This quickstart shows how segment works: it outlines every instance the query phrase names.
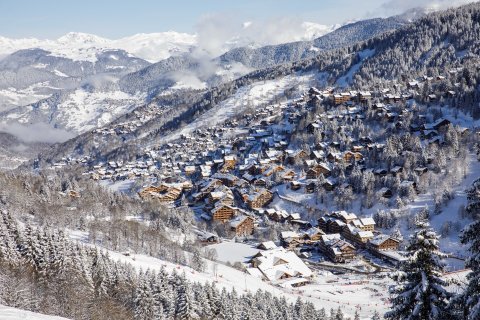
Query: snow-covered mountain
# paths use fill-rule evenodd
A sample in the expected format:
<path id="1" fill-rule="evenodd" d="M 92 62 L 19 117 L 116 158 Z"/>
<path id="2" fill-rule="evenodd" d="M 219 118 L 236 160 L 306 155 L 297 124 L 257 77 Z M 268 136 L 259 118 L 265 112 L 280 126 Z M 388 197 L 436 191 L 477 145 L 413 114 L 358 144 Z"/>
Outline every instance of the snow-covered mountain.
<path id="1" fill-rule="evenodd" d="M 123 50 L 115 49 L 88 52 L 78 51 L 84 55 L 71 57 L 71 52 L 62 56 L 43 49 L 22 49 L 0 60 L 0 111 L 2 115 L 1 125 L 8 133 L 8 125 L 25 124 L 30 125 L 40 123 L 49 125 L 53 128 L 66 129 L 76 134 L 106 123 L 118 115 L 130 110 L 132 106 L 144 102 L 140 97 L 135 97 L 122 92 L 118 88 L 117 81 L 126 74 L 137 71 L 149 65 L 147 61 L 136 57 Z M 81 38 L 76 40 L 83 43 L 89 40 L 98 42 L 98 40 Z M 75 41 L 71 38 L 72 48 L 76 48 Z M 65 46 L 70 40 L 64 37 Z"/>
<path id="2" fill-rule="evenodd" d="M 183 33 L 171 31 L 155 33 L 142 33 L 113 40 L 91 34 L 76 32 L 70 32 L 57 39 L 39 39 L 35 38 L 13 39 L 0 36 L 0 59 L 19 50 L 35 48 L 41 49 L 51 52 L 52 56 L 61 57 L 77 61 L 85 61 L 96 62 L 96 55 L 107 50 L 118 49 L 123 50 L 135 56 L 150 62 L 156 62 L 191 50 L 199 45 L 196 34 Z M 340 25 L 328 26 L 310 22 L 303 22 L 300 27 L 301 31 L 294 34 L 287 34 L 281 42 L 304 41 L 311 40 L 334 30 Z M 279 39 L 254 39 L 247 33 L 243 35 L 236 35 L 224 43 L 223 49 L 225 52 L 233 48 L 246 45 L 252 45 L 259 47 L 267 45 L 278 44 Z M 245 29 L 249 28 L 250 23 L 245 23 Z"/>
<path id="3" fill-rule="evenodd" d="M 146 34 L 139 34 L 115 40 L 106 39 L 95 35 L 75 32 L 71 32 L 55 40 L 30 38 L 20 39 L 13 39 L 0 37 L 0 57 L 8 55 L 18 50 L 36 48 L 50 51 L 52 56 L 67 58 L 76 61 L 86 61 L 95 62 L 97 54 L 107 50 L 116 49 L 121 49 L 135 56 L 151 62 L 159 61 L 177 53 L 189 51 L 196 42 L 196 36 L 184 33 L 169 32 Z"/>

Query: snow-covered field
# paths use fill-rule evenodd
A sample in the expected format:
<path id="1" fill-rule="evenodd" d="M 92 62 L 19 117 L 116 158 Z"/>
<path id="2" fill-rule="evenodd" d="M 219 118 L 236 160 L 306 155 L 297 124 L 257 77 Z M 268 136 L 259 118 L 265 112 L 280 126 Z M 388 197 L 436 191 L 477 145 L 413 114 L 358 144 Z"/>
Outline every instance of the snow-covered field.
<path id="1" fill-rule="evenodd" d="M 0 320 L 66 320 L 67 318 L 41 314 L 10 307 L 0 305 Z"/>
<path id="2" fill-rule="evenodd" d="M 223 262 L 228 262 L 232 263 L 239 262 L 244 262 L 254 255 L 259 252 L 259 249 L 247 244 L 242 243 L 228 242 L 219 243 L 205 247 L 209 249 L 214 249 L 217 253 L 217 260 Z"/>

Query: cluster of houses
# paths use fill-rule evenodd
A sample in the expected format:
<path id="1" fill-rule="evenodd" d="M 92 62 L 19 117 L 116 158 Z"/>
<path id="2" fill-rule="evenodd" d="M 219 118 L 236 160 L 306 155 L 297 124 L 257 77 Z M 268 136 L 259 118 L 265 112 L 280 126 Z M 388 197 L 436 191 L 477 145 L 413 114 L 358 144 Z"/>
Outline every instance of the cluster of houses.
<path id="1" fill-rule="evenodd" d="M 356 214 L 343 211 L 335 211 L 321 217 L 318 222 L 316 227 L 312 227 L 298 231 L 285 231 L 281 233 L 281 244 L 287 249 L 293 250 L 298 248 L 305 247 L 316 248 L 327 257 L 334 262 L 345 262 L 351 260 L 357 256 L 357 249 L 367 249 L 373 253 L 382 256 L 385 251 L 397 251 L 401 241 L 392 237 L 375 231 L 375 221 L 371 218 L 358 218 Z"/>
<path id="2" fill-rule="evenodd" d="M 300 98 L 285 103 L 266 106 L 233 117 L 214 127 L 203 127 L 185 131 L 176 139 L 154 146 L 147 147 L 134 161 L 124 162 L 112 160 L 94 165 L 89 172 L 93 179 L 114 181 L 130 179 L 143 181 L 144 185 L 138 194 L 143 200 L 178 205 L 188 203 L 199 217 L 210 223 L 219 223 L 239 237 L 253 235 L 257 227 L 267 220 L 281 224 L 284 228 L 281 239 L 285 251 L 306 245 L 314 246 L 332 260 L 338 262 L 351 260 L 360 248 L 378 252 L 397 250 L 399 241 L 375 231 L 375 222 L 370 218 L 358 218 L 353 213 L 335 212 L 318 219 L 316 227 L 312 227 L 312 221 L 303 220 L 301 208 L 296 212 L 275 209 L 268 205 L 277 197 L 277 188 L 283 184 L 287 193 L 331 192 L 339 188 L 353 188 L 348 183 L 338 182 L 338 168 L 346 166 L 345 175 L 349 175 L 354 164 L 363 171 L 371 171 L 375 177 L 401 177 L 400 186 L 416 189 L 417 178 L 429 171 L 427 166 L 414 167 L 415 178 L 402 175 L 403 167 L 399 165 L 385 167 L 380 163 L 373 165 L 372 154 L 380 154 L 386 150 L 385 141 L 376 141 L 371 127 L 365 126 L 366 134 L 357 139 L 351 138 L 349 123 L 372 116 L 390 128 L 401 128 L 419 136 L 423 143 L 442 143 L 444 133 L 451 121 L 442 118 L 430 123 L 420 111 L 412 109 L 405 101 L 419 96 L 420 89 L 428 82 L 430 89 L 428 101 L 444 96 L 452 96 L 455 92 L 438 93 L 435 84 L 445 79 L 440 76 L 410 80 L 400 91 L 398 83 L 391 84 L 394 88 L 341 92 L 332 87 L 321 91 L 312 87 Z M 151 106 L 134 113 L 134 119 L 95 130 L 102 134 L 128 134 L 163 111 L 159 107 Z M 325 132 L 323 124 L 335 120 L 345 134 L 345 141 L 335 141 L 331 132 Z M 310 139 L 307 146 L 290 143 L 292 136 L 300 131 L 317 139 Z M 383 186 L 377 187 L 376 193 L 382 198 L 388 199 L 394 196 L 395 191 Z M 91 160 L 86 157 L 79 160 L 65 159 L 55 165 L 62 166 L 74 162 L 87 163 Z M 404 119 L 411 114 L 418 121 L 404 129 Z M 318 112 L 312 117 L 307 117 L 319 104 L 325 106 L 324 111 Z M 460 70 L 452 70 L 448 75 L 453 75 Z"/>
<path id="3" fill-rule="evenodd" d="M 345 122 L 365 118 L 366 110 L 373 110 L 379 118 L 393 121 L 393 125 L 400 123 L 404 112 L 414 112 L 406 106 L 400 113 L 390 102 L 388 90 L 336 92 L 332 87 L 322 91 L 312 87 L 303 97 L 284 104 L 274 105 L 252 111 L 227 120 L 221 126 L 201 128 L 183 134 L 176 140 L 154 147 L 150 147 L 134 161 L 125 163 L 114 161 L 95 165 L 91 173 L 93 179 L 108 179 L 112 180 L 141 179 L 148 183 L 139 194 L 142 198 L 173 204 L 183 196 L 192 206 L 201 208 L 201 217 L 208 221 L 223 223 L 238 236 L 252 235 L 257 224 L 264 218 L 281 223 L 287 222 L 305 229 L 312 227 L 310 223 L 297 216 L 267 207 L 274 197 L 274 187 L 284 183 L 293 192 L 313 193 L 321 187 L 327 192 L 340 188 L 352 188 L 346 183 L 339 184 L 334 174 L 336 167 L 341 163 L 346 163 L 348 170 L 354 162 L 363 171 L 371 171 L 375 176 L 382 177 L 389 175 L 400 175 L 403 169 L 399 164 L 390 168 L 363 166 L 372 151 L 383 152 L 386 145 L 365 135 L 358 140 L 340 141 L 329 140 L 328 133 L 318 132 L 323 122 L 335 119 Z M 307 148 L 289 148 L 292 132 L 299 130 L 299 122 L 313 107 L 312 102 L 330 103 L 333 107 L 317 115 L 314 121 L 304 126 L 305 133 L 322 136 L 322 141 Z M 421 138 L 431 143 L 438 141 L 450 122 L 445 118 L 408 129 L 412 132 L 419 132 Z M 390 188 L 382 187 L 375 191 L 380 197 L 388 199 L 394 195 Z M 416 180 L 401 180 L 400 186 L 416 188 Z M 419 176 L 428 171 L 428 167 L 418 167 L 413 171 Z M 364 237 L 365 230 L 355 234 L 353 229 L 351 242 L 354 236 Z M 400 100 L 411 96 L 403 93 Z"/>
<path id="4" fill-rule="evenodd" d="M 336 211 L 322 217 L 318 221 L 318 226 L 325 234 L 320 236 L 320 240 L 317 247 L 334 262 L 344 262 L 350 260 L 355 256 L 355 252 L 357 248 L 368 249 L 380 255 L 383 251 L 397 251 L 401 241 L 390 236 L 375 232 L 375 221 L 371 218 L 358 218 L 356 214 L 343 211 Z"/>
<path id="5" fill-rule="evenodd" d="M 120 135 L 133 133 L 135 131 L 140 127 L 142 127 L 145 123 L 162 114 L 165 110 L 159 107 L 154 104 L 148 104 L 140 110 L 136 110 L 132 111 L 133 119 L 131 118 L 126 121 L 119 123 L 115 123 L 111 125 L 93 130 L 92 133 L 96 134 L 99 133 L 103 135 Z"/>

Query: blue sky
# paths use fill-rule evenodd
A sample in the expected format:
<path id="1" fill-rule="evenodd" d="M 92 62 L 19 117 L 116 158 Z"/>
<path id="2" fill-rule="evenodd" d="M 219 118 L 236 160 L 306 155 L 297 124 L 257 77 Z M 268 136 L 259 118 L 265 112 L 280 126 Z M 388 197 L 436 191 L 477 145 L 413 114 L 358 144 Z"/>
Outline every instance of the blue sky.
<path id="1" fill-rule="evenodd" d="M 457 1 L 395 0 L 172 0 L 168 1 L 160 0 L 76 0 L 0 0 L 0 35 L 15 38 L 23 37 L 56 38 L 70 31 L 91 33 L 114 39 L 138 33 L 162 32 L 171 30 L 182 32 L 194 33 L 198 21 L 210 15 L 234 15 L 237 19 L 261 21 L 262 20 L 287 17 L 325 24 L 341 23 L 349 20 L 391 14 L 421 3 L 437 2 L 451 3 Z"/>

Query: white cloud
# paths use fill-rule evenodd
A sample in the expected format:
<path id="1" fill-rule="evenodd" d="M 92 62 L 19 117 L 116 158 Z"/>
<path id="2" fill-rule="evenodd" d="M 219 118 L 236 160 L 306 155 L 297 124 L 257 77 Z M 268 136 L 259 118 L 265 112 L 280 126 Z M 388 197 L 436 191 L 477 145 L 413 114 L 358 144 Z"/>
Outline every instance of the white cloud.
<path id="1" fill-rule="evenodd" d="M 435 10 L 441 10 L 462 5 L 469 3 L 476 2 L 469 0 L 389 0 L 384 3 L 381 6 L 378 10 L 378 12 L 374 12 L 374 14 L 379 14 L 383 16 L 389 16 L 402 13 L 410 9 L 417 8 L 425 8 Z"/>
<path id="2" fill-rule="evenodd" d="M 252 45 L 260 46 L 277 44 L 296 41 L 309 40 L 322 35 L 332 30 L 332 27 L 310 22 L 306 22 L 298 18 L 288 17 L 283 17 L 271 18 L 267 20 L 250 20 L 246 21 L 232 15 L 226 14 L 215 14 L 202 17 L 196 26 L 197 44 L 201 51 L 210 56 L 216 56 L 220 55 L 233 47 Z"/>
<path id="3" fill-rule="evenodd" d="M 10 124 L 0 124 L 0 131 L 8 133 L 13 135 L 25 142 L 42 142 L 51 143 L 62 142 L 66 141 L 75 136 L 75 135 L 65 130 L 61 129 L 54 128 L 47 124 L 43 123 L 37 123 L 26 126 L 18 123 L 14 123 Z"/>

